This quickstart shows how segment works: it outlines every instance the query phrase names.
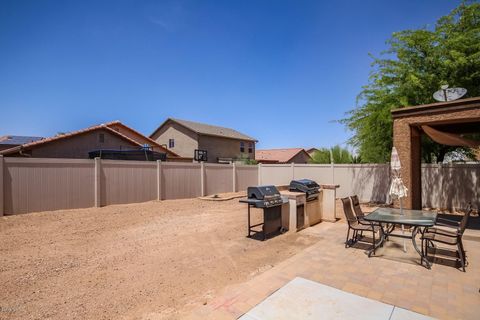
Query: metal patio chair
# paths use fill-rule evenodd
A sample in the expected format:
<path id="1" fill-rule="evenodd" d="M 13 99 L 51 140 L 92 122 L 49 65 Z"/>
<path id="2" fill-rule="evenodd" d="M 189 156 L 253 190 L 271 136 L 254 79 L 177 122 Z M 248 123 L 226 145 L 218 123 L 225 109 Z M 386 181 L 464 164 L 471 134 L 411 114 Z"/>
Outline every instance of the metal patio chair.
<path id="1" fill-rule="evenodd" d="M 360 206 L 360 203 L 357 195 L 354 195 L 350 197 L 354 212 L 356 216 L 359 221 L 364 219 L 365 215 Z"/>
<path id="2" fill-rule="evenodd" d="M 428 259 L 428 250 L 431 248 L 435 248 L 435 242 L 436 242 L 457 247 L 456 254 L 456 258 L 460 261 L 463 272 L 465 272 L 466 260 L 466 256 L 462 240 L 463 234 L 468 224 L 469 218 L 473 210 L 471 204 L 469 203 L 466 211 L 461 221 L 459 222 L 443 218 L 438 218 L 435 226 L 427 229 L 426 230 L 421 238 L 422 240 L 422 250 L 425 250 L 425 255 Z"/>
<path id="3" fill-rule="evenodd" d="M 372 242 L 373 248 L 372 252 L 375 254 L 376 241 L 375 236 L 376 232 L 381 232 L 380 226 L 374 224 L 369 222 L 365 221 L 361 223 L 359 221 L 353 212 L 350 198 L 346 197 L 341 199 L 346 219 L 348 224 L 348 228 L 347 233 L 345 244 L 345 248 L 349 247 L 358 241 L 363 237 L 363 232 L 372 232 Z M 350 238 L 350 230 L 353 230 L 352 238 Z M 359 236 L 359 231 L 360 233 L 360 239 Z"/>

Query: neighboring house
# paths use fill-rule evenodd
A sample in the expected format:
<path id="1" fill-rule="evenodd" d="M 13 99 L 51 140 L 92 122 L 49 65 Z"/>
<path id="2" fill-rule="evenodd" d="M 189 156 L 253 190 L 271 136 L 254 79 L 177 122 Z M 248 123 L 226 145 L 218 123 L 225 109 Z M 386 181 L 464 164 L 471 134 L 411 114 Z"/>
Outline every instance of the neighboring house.
<path id="1" fill-rule="evenodd" d="M 155 151 L 167 153 L 167 158 L 173 159 L 178 157 L 175 153 L 164 148 L 149 138 L 142 135 L 136 131 L 117 121 L 98 125 L 80 130 L 44 139 L 26 143 L 12 148 L 0 151 L 0 154 L 5 156 L 45 158 L 67 158 L 86 159 L 89 157 L 88 152 L 96 150 L 138 150 L 147 144 Z"/>
<path id="2" fill-rule="evenodd" d="M 255 144 L 257 140 L 244 134 L 232 129 L 189 121 L 169 118 L 164 122 L 149 136 L 161 145 L 166 147 L 177 154 L 182 157 L 192 157 L 196 160 L 202 160 L 201 155 L 206 154 L 206 162 L 229 162 L 241 158 L 254 159 L 255 151 Z"/>
<path id="3" fill-rule="evenodd" d="M 291 163 L 304 164 L 308 163 L 311 159 L 310 155 L 302 148 L 289 148 L 285 149 L 273 149 L 257 150 L 255 154 L 255 160 L 259 163 L 271 164 L 278 163 Z"/>
<path id="4" fill-rule="evenodd" d="M 5 135 L 7 136 L 4 136 L 0 137 L 0 151 L 12 148 L 17 146 L 36 141 L 43 139 L 43 137 L 25 136 Z"/>
<path id="5" fill-rule="evenodd" d="M 319 151 L 319 149 L 317 148 L 310 148 L 305 151 L 312 157 L 315 152 Z"/>

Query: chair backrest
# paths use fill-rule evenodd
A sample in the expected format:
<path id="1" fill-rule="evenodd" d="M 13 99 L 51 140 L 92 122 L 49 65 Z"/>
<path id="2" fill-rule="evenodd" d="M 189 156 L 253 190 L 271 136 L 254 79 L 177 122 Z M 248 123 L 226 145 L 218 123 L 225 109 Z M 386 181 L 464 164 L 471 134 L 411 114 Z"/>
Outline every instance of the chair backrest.
<path id="1" fill-rule="evenodd" d="M 348 223 L 354 223 L 358 221 L 354 214 L 352 210 L 351 203 L 351 201 L 349 197 L 347 197 L 341 199 L 343 206 L 344 212 Z"/>
<path id="2" fill-rule="evenodd" d="M 467 209 L 460 223 L 460 234 L 464 235 L 463 234 L 465 230 L 468 225 L 469 216 L 473 210 L 471 203 L 470 202 L 467 206 Z"/>
<path id="3" fill-rule="evenodd" d="M 360 203 L 357 195 L 353 195 L 355 196 L 351 196 L 351 199 L 354 212 L 358 219 L 362 219 L 365 215 L 362 210 L 360 206 Z"/>

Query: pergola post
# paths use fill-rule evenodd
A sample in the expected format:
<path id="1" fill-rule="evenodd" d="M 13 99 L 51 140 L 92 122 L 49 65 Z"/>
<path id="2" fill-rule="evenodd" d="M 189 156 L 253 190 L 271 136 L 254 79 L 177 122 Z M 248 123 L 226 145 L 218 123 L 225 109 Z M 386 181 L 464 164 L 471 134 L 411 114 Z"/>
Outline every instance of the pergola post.
<path id="1" fill-rule="evenodd" d="M 422 132 L 420 128 L 413 126 L 410 127 L 411 133 L 411 155 L 410 162 L 411 160 L 410 171 L 410 190 L 409 194 L 410 200 L 410 209 L 422 210 L 422 192 L 421 169 L 421 140 Z"/>
<path id="2" fill-rule="evenodd" d="M 401 176 L 404 183 L 408 190 L 408 196 L 402 199 L 402 203 L 405 208 L 412 209 L 421 209 L 421 131 L 417 126 L 412 126 L 406 121 L 402 121 L 402 119 L 394 120 L 394 125 L 393 129 L 394 134 L 393 143 L 397 150 L 401 165 Z"/>

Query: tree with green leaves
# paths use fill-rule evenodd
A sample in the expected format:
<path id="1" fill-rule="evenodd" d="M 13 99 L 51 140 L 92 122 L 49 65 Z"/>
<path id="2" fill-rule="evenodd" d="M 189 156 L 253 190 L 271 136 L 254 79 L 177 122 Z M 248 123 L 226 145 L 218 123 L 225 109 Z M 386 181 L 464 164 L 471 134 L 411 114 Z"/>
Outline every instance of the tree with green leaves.
<path id="1" fill-rule="evenodd" d="M 372 70 L 368 85 L 364 86 L 357 98 L 357 107 L 348 113 L 346 118 L 340 121 L 355 134 L 349 141 L 357 150 L 363 162 L 381 163 L 389 161 L 392 145 L 392 119 L 390 113 L 392 109 L 435 102 L 432 95 L 445 83 L 453 87 L 462 87 L 468 90 L 467 96 L 480 96 L 480 3 L 464 2 L 446 16 L 440 18 L 432 30 L 426 27 L 418 30 L 407 30 L 394 33 L 387 43 L 389 49 L 383 52 L 379 58 L 373 56 Z M 425 162 L 441 162 L 447 153 L 459 148 L 440 145 L 425 137 L 422 143 L 422 157 Z M 467 155 L 470 151 L 464 150 Z"/>
<path id="2" fill-rule="evenodd" d="M 320 164 L 330 164 L 333 159 L 333 163 L 343 164 L 348 163 L 355 163 L 359 162 L 359 159 L 353 155 L 345 148 L 343 148 L 338 145 L 330 148 L 321 148 L 313 153 L 311 163 Z"/>

